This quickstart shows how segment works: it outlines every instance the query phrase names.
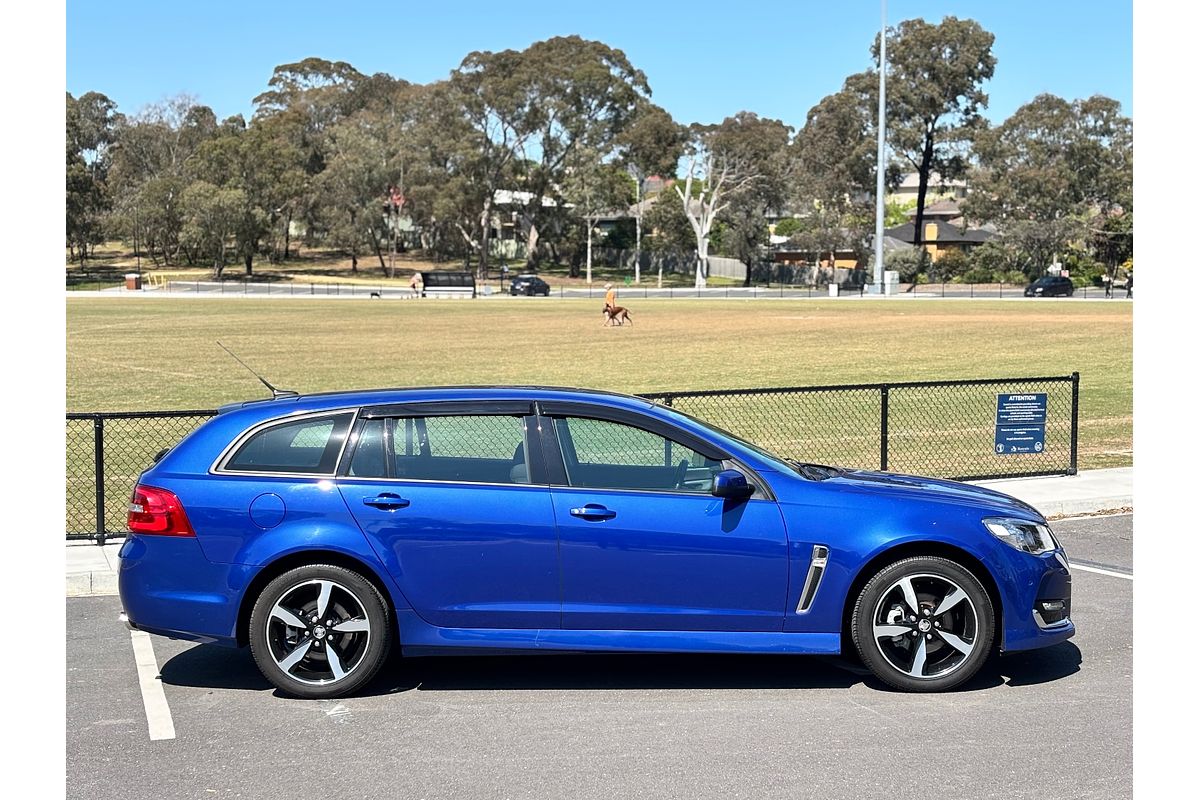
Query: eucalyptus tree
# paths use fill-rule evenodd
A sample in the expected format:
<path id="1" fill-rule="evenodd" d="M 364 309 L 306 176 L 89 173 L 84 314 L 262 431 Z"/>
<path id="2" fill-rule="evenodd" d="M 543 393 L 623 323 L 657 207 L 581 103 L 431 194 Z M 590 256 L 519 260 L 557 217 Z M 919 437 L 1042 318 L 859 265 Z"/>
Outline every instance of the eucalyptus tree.
<path id="1" fill-rule="evenodd" d="M 766 236 L 765 211 L 781 203 L 789 170 L 787 153 L 791 129 L 777 120 L 763 119 L 750 112 L 742 112 L 714 126 L 692 125 L 684 180 L 673 187 L 692 229 L 696 244 L 695 286 L 700 289 L 707 284 L 708 254 L 717 218 L 739 203 L 739 212 L 736 216 L 742 255 L 757 248 Z"/>
<path id="2" fill-rule="evenodd" d="M 635 193 L 633 209 L 635 221 L 635 263 L 634 282 L 640 284 L 643 223 L 645 212 L 645 188 L 647 179 L 655 176 L 666 179 L 674 179 L 687 137 L 687 129 L 675 122 L 666 110 L 648 101 L 642 101 L 633 119 L 619 137 L 619 146 L 622 160 L 635 182 Z"/>
<path id="3" fill-rule="evenodd" d="M 843 90 L 827 96 L 809 110 L 804 127 L 798 133 L 794 142 L 796 167 L 790 195 L 799 215 L 790 234 L 801 246 L 818 253 L 829 252 L 831 264 L 836 250 L 845 248 L 864 249 L 871 229 L 876 169 L 875 122 L 869 100 L 848 84 Z M 887 184 L 894 186 L 900 178 L 898 168 L 892 164 L 885 178 Z"/>
<path id="4" fill-rule="evenodd" d="M 66 93 L 66 223 L 67 243 L 73 256 L 77 256 L 82 264 L 87 257 L 88 249 L 103 239 L 103 220 L 110 206 L 110 196 L 107 185 L 107 175 L 110 164 L 110 150 L 116 141 L 117 129 L 123 118 L 116 110 L 116 104 L 103 94 L 88 91 L 77 99 Z"/>
<path id="5" fill-rule="evenodd" d="M 108 174 L 108 183 L 117 201 L 120 225 L 127 230 L 137 229 L 137 236 L 153 259 L 170 265 L 179 254 L 184 221 L 180 203 L 183 192 L 188 187 L 190 162 L 201 145 L 218 133 L 217 120 L 211 109 L 197 103 L 190 96 L 180 95 L 146 107 L 133 117 L 122 119 L 117 127 L 115 144 L 110 148 L 111 164 Z"/>
<path id="6" fill-rule="evenodd" d="M 469 170 L 483 195 L 477 225 L 481 272 L 486 274 L 490 231 L 497 191 L 517 188 L 533 198 L 517 210 L 527 237 L 529 262 L 538 260 L 540 230 L 547 215 L 561 215 L 567 167 L 577 149 L 589 151 L 603 159 L 616 151 L 619 133 L 631 122 L 640 101 L 650 95 L 644 74 L 634 68 L 623 53 L 602 43 L 571 36 L 536 42 L 524 51 L 472 52 L 452 74 L 450 83 L 468 126 L 477 159 Z"/>
<path id="7" fill-rule="evenodd" d="M 886 86 L 887 142 L 895 154 L 919 176 L 913 244 L 919 244 L 923 233 L 924 207 L 931 176 L 936 173 L 943 181 L 961 178 L 967 170 L 970 141 L 986 125 L 981 113 L 987 107 L 988 97 L 982 85 L 993 76 L 996 60 L 992 53 L 994 36 L 975 21 L 948 16 L 936 25 L 920 19 L 909 19 L 888 30 Z M 862 96 L 878 99 L 879 39 L 878 35 L 871 49 L 876 65 L 875 71 L 850 77 L 846 84 Z"/>
<path id="8" fill-rule="evenodd" d="M 964 210 L 973 217 L 996 224 L 1003 238 L 1026 256 L 1026 270 L 1033 276 L 1069 247 L 1109 233 L 1118 238 L 1131 237 L 1131 226 L 1113 220 L 1132 211 L 1132 123 L 1115 100 L 1100 96 L 1072 102 L 1044 93 L 1021 107 L 1002 124 L 980 136 L 976 148 L 979 164 Z M 1111 267 L 1121 248 L 1097 248 Z"/>

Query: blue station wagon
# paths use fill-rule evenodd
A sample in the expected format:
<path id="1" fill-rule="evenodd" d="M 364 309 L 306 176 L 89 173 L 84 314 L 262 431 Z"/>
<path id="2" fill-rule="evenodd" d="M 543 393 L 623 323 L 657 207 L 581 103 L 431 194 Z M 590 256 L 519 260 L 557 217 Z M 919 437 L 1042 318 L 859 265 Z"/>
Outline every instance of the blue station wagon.
<path id="1" fill-rule="evenodd" d="M 1070 565 L 1042 515 L 1021 501 L 993 491 L 949 481 L 830 467 L 784 459 L 676 410 L 631 396 L 594 391 L 524 387 L 459 387 L 386 390 L 287 397 L 229 405 L 144 471 L 132 496 L 118 578 L 124 618 L 130 627 L 169 637 L 249 648 L 262 673 L 278 690 L 304 698 L 333 698 L 358 690 L 378 671 L 394 646 L 404 653 L 637 651 L 857 655 L 882 683 L 904 691 L 945 691 L 969 679 L 992 654 L 1054 645 L 1072 636 Z"/>

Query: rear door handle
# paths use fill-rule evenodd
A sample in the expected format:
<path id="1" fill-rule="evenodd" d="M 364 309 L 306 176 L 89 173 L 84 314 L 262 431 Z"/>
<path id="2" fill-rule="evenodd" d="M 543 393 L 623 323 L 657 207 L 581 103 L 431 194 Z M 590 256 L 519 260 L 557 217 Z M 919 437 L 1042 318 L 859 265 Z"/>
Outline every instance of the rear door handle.
<path id="1" fill-rule="evenodd" d="M 394 510 L 406 507 L 410 505 L 410 501 L 395 494 L 391 493 L 383 493 L 377 496 L 364 498 L 363 501 L 364 505 L 370 506 L 385 510 Z"/>
<path id="2" fill-rule="evenodd" d="M 570 515 L 588 520 L 605 520 L 615 518 L 616 512 L 598 504 L 586 504 L 585 506 L 570 509 Z"/>

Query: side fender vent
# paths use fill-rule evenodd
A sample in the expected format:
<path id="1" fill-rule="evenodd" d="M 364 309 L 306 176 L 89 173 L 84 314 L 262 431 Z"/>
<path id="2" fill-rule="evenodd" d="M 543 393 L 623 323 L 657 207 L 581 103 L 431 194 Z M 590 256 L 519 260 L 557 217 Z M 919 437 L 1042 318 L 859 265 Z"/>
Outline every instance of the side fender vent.
<path id="1" fill-rule="evenodd" d="M 827 546 L 814 544 L 810 565 L 797 608 L 796 613 L 805 613 L 810 609 L 819 587 L 826 568 L 829 550 Z"/>

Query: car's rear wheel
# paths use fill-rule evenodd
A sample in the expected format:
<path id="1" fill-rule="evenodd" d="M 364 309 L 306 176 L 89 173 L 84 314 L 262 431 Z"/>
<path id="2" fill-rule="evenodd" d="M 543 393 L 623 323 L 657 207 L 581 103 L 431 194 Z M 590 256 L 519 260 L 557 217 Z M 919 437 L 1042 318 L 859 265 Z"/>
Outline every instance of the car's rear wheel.
<path id="1" fill-rule="evenodd" d="M 991 599 L 979 580 L 963 566 L 944 557 L 920 556 L 903 559 L 884 568 L 870 579 L 860 593 L 851 620 L 852 639 L 864 663 L 882 682 L 905 691 L 941 691 L 953 688 L 972 678 L 990 655 L 994 636 L 995 620 Z"/>
<path id="2" fill-rule="evenodd" d="M 266 678 L 281 691 L 294 696 L 313 699 L 339 697 L 356 691 L 372 678 L 384 662 L 391 644 L 391 617 L 388 606 L 374 585 L 356 572 L 335 565 L 317 564 L 292 569 L 270 581 L 256 600 L 250 619 L 250 646 L 255 661 Z"/>

